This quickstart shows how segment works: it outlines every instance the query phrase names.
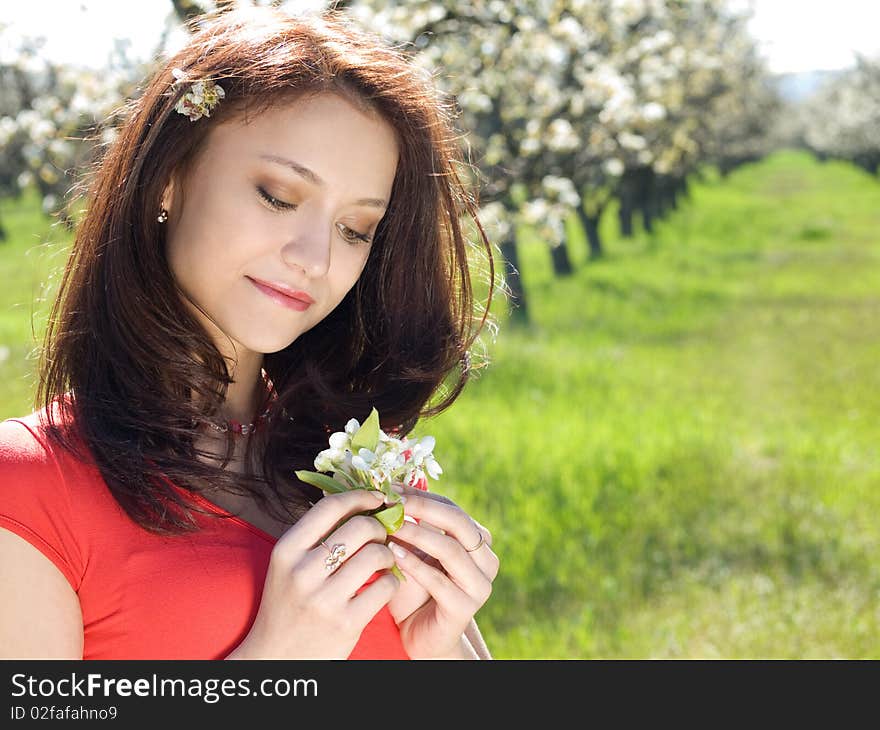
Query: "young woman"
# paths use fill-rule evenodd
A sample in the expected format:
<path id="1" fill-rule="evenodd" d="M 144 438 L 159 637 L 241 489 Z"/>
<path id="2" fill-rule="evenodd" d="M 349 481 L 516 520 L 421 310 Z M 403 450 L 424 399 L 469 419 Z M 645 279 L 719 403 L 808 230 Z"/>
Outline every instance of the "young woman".
<path id="1" fill-rule="evenodd" d="M 351 417 L 362 421 L 376 407 L 384 430 L 407 435 L 421 418 L 447 409 L 463 389 L 471 366 L 469 352 L 488 315 L 478 316 L 470 286 L 469 247 L 461 222 L 470 215 L 491 268 L 491 248 L 476 218 L 474 198 L 456 173 L 461 161 L 449 104 L 404 56 L 334 12 L 300 18 L 264 8 L 211 17 L 148 82 L 97 168 L 46 334 L 36 412 L 0 423 L 0 652 L 5 657 L 110 658 L 490 658 L 473 617 L 488 598 L 499 566 L 489 531 L 446 497 L 404 487 L 406 524 L 391 537 L 369 512 L 382 500 L 366 490 L 326 496 L 295 478 Z M 328 553 L 340 544 L 346 552 L 340 561 Z M 395 563 L 407 579 L 402 582 L 389 570 Z"/>

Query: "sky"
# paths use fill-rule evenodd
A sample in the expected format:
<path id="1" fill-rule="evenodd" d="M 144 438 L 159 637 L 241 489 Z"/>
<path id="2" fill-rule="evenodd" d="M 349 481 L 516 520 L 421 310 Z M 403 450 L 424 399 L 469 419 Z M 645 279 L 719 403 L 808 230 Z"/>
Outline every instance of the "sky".
<path id="1" fill-rule="evenodd" d="M 770 70 L 778 73 L 847 68 L 855 63 L 855 52 L 874 57 L 880 55 L 880 0 L 752 0 L 753 15 L 750 25 L 751 32 L 759 41 Z"/>
<path id="2" fill-rule="evenodd" d="M 753 7 L 750 29 L 758 41 L 771 71 L 778 73 L 846 68 L 854 63 L 855 51 L 871 56 L 880 55 L 880 0 L 729 0 L 739 6 Z M 0 0 L 0 19 L 22 34 L 32 36 L 44 35 L 47 39 L 42 51 L 57 61 L 80 64 L 99 68 L 106 64 L 115 37 L 130 41 L 129 55 L 134 58 L 149 58 L 166 24 L 172 16 L 171 0 Z M 179 31 L 169 37 L 170 50 L 183 40 Z"/>

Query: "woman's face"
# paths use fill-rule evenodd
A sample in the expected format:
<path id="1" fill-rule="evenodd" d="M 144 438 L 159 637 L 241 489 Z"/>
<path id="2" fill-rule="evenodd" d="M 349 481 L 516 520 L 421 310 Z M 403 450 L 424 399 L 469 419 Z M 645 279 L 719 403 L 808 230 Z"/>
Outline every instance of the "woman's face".
<path id="1" fill-rule="evenodd" d="M 193 309 L 222 352 L 228 353 L 231 338 L 237 359 L 249 353 L 271 353 L 282 349 L 325 318 L 353 287 L 367 262 L 371 239 L 387 208 L 399 156 L 394 130 L 380 117 L 366 114 L 338 95 L 324 93 L 301 99 L 251 118 L 247 124 L 240 117 L 214 127 L 185 179 L 165 189 L 164 207 L 168 210 L 167 257 L 172 274 L 184 292 L 214 318 L 221 331 Z M 302 293 L 313 301 L 307 304 L 269 293 L 256 282 L 278 286 Z M 204 118 L 192 123 L 211 124 L 211 119 Z"/>

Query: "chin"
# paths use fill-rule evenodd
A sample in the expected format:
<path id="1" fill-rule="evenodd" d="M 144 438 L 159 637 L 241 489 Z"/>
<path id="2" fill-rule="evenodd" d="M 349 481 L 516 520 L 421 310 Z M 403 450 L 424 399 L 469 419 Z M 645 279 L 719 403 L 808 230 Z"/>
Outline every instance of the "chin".
<path id="1" fill-rule="evenodd" d="M 272 354 L 285 349 L 298 339 L 302 332 L 299 332 L 292 336 L 289 333 L 285 336 L 279 337 L 279 332 L 275 332 L 263 337 L 254 337 L 252 332 L 250 336 L 238 340 L 244 347 L 251 351 L 266 354 Z"/>

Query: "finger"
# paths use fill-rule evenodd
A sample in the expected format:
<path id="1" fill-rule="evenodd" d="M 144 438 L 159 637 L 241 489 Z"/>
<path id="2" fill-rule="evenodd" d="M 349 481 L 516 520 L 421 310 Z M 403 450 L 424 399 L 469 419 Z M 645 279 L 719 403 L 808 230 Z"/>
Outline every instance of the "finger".
<path id="1" fill-rule="evenodd" d="M 319 543 L 323 537 L 346 518 L 361 512 L 372 510 L 384 503 L 384 495 L 377 491 L 358 489 L 323 497 L 291 528 L 283 534 L 275 548 L 284 553 L 294 553 L 308 550 Z"/>
<path id="2" fill-rule="evenodd" d="M 410 487 L 397 483 L 393 483 L 391 488 L 396 492 L 406 497 L 413 495 L 417 495 L 440 502 L 455 506 L 455 502 L 447 497 L 439 493 L 421 490 Z"/>
<path id="3" fill-rule="evenodd" d="M 388 607 L 395 620 L 398 624 L 417 610 L 433 599 L 427 591 L 415 580 L 406 580 L 401 582 L 399 590 L 395 594 Z"/>
<path id="4" fill-rule="evenodd" d="M 395 535 L 438 560 L 443 570 L 455 584 L 470 595 L 479 598 L 485 593 L 485 599 L 491 590 L 491 582 L 495 577 L 487 554 L 478 563 L 476 558 L 467 553 L 457 539 L 447 534 L 442 534 L 413 525 L 403 525 Z"/>
<path id="5" fill-rule="evenodd" d="M 427 495 L 412 489 L 413 493 L 405 493 L 403 497 L 406 514 L 416 519 L 420 523 L 425 522 L 456 538 L 467 549 L 477 546 L 481 539 L 490 546 L 492 540 L 491 533 L 484 527 L 478 523 L 452 501 L 435 495 Z"/>
<path id="6" fill-rule="evenodd" d="M 391 488 L 403 497 L 402 502 L 406 500 L 408 495 L 415 494 L 453 506 L 457 506 L 452 500 L 442 495 L 411 487 L 407 487 L 399 483 L 393 483 Z M 417 523 L 421 520 L 405 514 L 405 519 Z"/>
<path id="7" fill-rule="evenodd" d="M 438 568 L 442 569 L 440 562 L 435 558 L 424 551 L 408 542 L 400 537 L 400 530 L 394 533 L 394 541 L 403 546 L 407 550 L 413 553 L 420 559 Z"/>
<path id="8" fill-rule="evenodd" d="M 354 597 L 374 573 L 390 569 L 395 565 L 395 557 L 387 545 L 374 542 L 367 544 L 335 571 L 327 581 L 327 590 L 347 598 Z"/>
<path id="9" fill-rule="evenodd" d="M 428 562 L 431 564 L 440 565 L 434 558 L 418 548 L 411 545 L 407 545 L 408 548 L 417 554 L 419 558 Z M 422 521 L 418 522 L 411 520 L 411 523 L 416 524 L 428 530 L 441 534 L 445 534 L 443 530 L 427 522 Z"/>
<path id="10" fill-rule="evenodd" d="M 491 584 L 484 580 L 489 585 L 484 594 L 472 595 L 464 590 L 440 569 L 431 566 L 393 540 L 391 546 L 398 566 L 407 577 L 413 579 L 431 595 L 440 611 L 457 622 L 466 623 L 487 599 L 491 590 Z"/>
<path id="11" fill-rule="evenodd" d="M 366 545 L 378 542 L 384 545 L 387 535 L 385 527 L 375 518 L 368 515 L 356 514 L 334 530 L 310 549 L 302 562 L 303 572 L 322 582 L 327 576 L 339 569 Z M 369 577 L 369 572 L 364 578 Z"/>
<path id="12" fill-rule="evenodd" d="M 437 533 L 441 534 L 445 534 L 444 530 L 424 520 L 420 520 L 417 524 L 424 528 Z"/>
<path id="13" fill-rule="evenodd" d="M 491 548 L 491 535 L 488 530 L 475 520 L 473 520 L 474 538 L 470 544 L 462 543 L 467 553 L 475 553 L 485 548 Z"/>
<path id="14" fill-rule="evenodd" d="M 378 578 L 349 601 L 349 607 L 352 612 L 353 620 L 364 626 L 391 600 L 399 588 L 400 583 L 397 577 L 390 573 L 386 573 Z"/>
<path id="15" fill-rule="evenodd" d="M 384 544 L 389 535 L 380 521 L 368 515 L 355 515 L 336 529 L 309 551 L 302 563 L 303 572 L 317 581 L 322 581 L 347 566 L 368 547 L 377 545 L 388 551 Z M 360 582 L 355 588 L 359 587 L 376 571 L 390 566 L 380 562 L 371 567 L 362 568 L 366 573 L 360 576 Z M 363 565 L 365 561 L 361 560 L 346 570 L 346 574 L 352 576 L 351 580 L 357 580 L 357 567 Z M 393 562 L 393 558 L 389 553 L 385 560 Z"/>
<path id="16" fill-rule="evenodd" d="M 373 516 L 365 514 L 355 514 L 316 542 L 312 547 L 311 553 L 316 556 L 322 556 L 334 544 L 345 544 L 349 556 L 353 555 L 356 551 L 369 542 L 385 543 L 388 533 L 383 524 Z"/>
<path id="17" fill-rule="evenodd" d="M 498 556 L 491 548 L 491 534 L 485 527 L 474 521 L 475 526 L 483 540 L 475 542 L 473 547 L 463 546 L 466 552 L 474 563 L 479 567 L 488 580 L 493 581 L 499 572 L 500 564 Z"/>

